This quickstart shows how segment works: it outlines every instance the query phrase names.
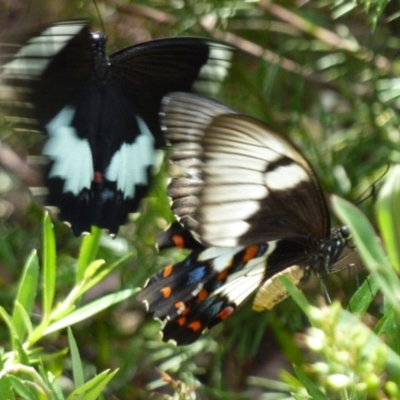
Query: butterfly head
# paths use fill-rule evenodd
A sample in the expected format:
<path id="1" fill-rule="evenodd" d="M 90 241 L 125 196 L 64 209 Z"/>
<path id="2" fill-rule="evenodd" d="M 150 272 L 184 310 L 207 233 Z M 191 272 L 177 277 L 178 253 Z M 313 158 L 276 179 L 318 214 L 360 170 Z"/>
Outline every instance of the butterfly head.
<path id="1" fill-rule="evenodd" d="M 106 73 L 109 63 L 106 52 L 106 44 L 107 38 L 102 32 L 97 31 L 91 33 L 92 52 L 93 54 L 94 66 L 95 76 L 100 79 L 105 77 Z"/>
<path id="2" fill-rule="evenodd" d="M 332 229 L 330 237 L 327 241 L 320 241 L 319 251 L 314 253 L 310 263 L 311 268 L 319 274 L 323 274 L 332 272 L 332 267 L 338 260 L 341 254 L 346 246 L 351 235 L 348 226 L 344 226 Z"/>

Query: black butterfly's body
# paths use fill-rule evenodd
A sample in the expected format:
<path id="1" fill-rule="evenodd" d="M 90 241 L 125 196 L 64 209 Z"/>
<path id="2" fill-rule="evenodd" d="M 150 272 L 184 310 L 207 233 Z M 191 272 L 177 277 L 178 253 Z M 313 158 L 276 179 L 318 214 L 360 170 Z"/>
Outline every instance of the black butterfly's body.
<path id="1" fill-rule="evenodd" d="M 329 215 L 323 193 L 310 165 L 290 141 L 261 122 L 237 113 L 224 105 L 196 96 L 177 93 L 165 98 L 162 116 L 165 135 L 176 150 L 170 159 L 181 169 L 181 175 L 173 178 L 167 191 L 172 200 L 172 209 L 181 224 L 189 231 L 202 247 L 196 249 L 182 262 L 166 268 L 151 278 L 138 298 L 146 303 L 154 316 L 164 321 L 164 340 L 172 339 L 179 344 L 192 343 L 206 328 L 210 328 L 228 316 L 244 301 L 254 293 L 253 309 L 258 311 L 269 309 L 288 295 L 278 277 L 284 275 L 296 285 L 300 285 L 312 271 L 320 275 L 329 272 L 345 246 L 348 233 L 346 229 L 330 229 Z M 177 235 L 176 224 L 163 237 Z"/>
<path id="2" fill-rule="evenodd" d="M 34 108 L 30 115 L 47 134 L 49 138 L 42 152 L 50 158 L 47 183 L 49 189 L 48 204 L 59 206 L 62 219 L 70 223 L 75 234 L 90 231 L 91 224 L 107 229 L 113 234 L 117 233 L 119 226 L 125 222 L 127 213 L 135 211 L 140 200 L 145 195 L 149 182 L 150 169 L 153 164 L 154 148 L 163 144 L 159 130 L 158 114 L 160 101 L 166 93 L 176 90 L 188 91 L 221 82 L 228 67 L 231 49 L 223 44 L 198 38 L 176 38 L 156 40 L 123 49 L 108 57 L 105 50 L 106 38 L 100 33 L 90 33 L 85 21 L 66 21 L 44 27 L 28 35 L 28 41 L 17 40 L 18 48 L 3 45 L 1 85 L 29 91 L 18 97 L 19 104 L 30 102 Z M 18 115 L 27 116 L 26 108 L 14 108 L 13 112 Z M 212 76 L 215 69 L 220 75 Z"/>

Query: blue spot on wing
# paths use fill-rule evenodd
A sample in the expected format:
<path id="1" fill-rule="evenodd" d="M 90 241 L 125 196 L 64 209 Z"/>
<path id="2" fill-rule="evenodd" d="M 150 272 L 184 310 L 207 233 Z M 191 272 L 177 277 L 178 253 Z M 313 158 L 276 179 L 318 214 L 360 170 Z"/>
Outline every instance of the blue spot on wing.
<path id="1" fill-rule="evenodd" d="M 187 281 L 188 285 L 195 284 L 203 280 L 207 273 L 207 269 L 205 265 L 202 265 L 195 268 L 195 269 L 188 273 L 188 277 Z"/>

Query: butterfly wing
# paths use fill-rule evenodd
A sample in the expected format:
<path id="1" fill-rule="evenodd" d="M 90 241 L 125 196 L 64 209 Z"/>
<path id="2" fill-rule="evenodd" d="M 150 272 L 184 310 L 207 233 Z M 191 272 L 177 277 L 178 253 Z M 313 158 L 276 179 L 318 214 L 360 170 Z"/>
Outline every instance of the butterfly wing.
<path id="1" fill-rule="evenodd" d="M 217 93 L 223 80 L 226 76 L 229 69 L 233 48 L 225 44 L 203 38 L 177 37 L 155 40 L 138 44 L 115 53 L 110 57 L 110 61 L 114 79 L 121 81 L 125 79 L 128 84 L 121 88 L 121 92 L 130 97 L 136 98 L 135 112 L 143 118 L 151 132 L 159 133 L 159 106 L 163 97 L 169 92 L 190 91 L 210 95 Z M 156 135 L 157 144 L 164 144 L 160 136 Z"/>
<path id="2" fill-rule="evenodd" d="M 163 106 L 162 121 L 167 137 L 175 148 L 172 160 L 183 176 L 172 179 L 167 192 L 172 199 L 172 210 L 181 222 L 206 246 L 231 247 L 284 238 L 306 238 L 328 239 L 330 232 L 329 216 L 321 188 L 310 165 L 290 141 L 258 120 L 226 110 L 211 100 L 188 94 L 180 93 L 168 96 Z M 191 146 L 192 152 L 185 152 Z"/>
<path id="3" fill-rule="evenodd" d="M 146 194 L 150 178 L 150 171 L 154 158 L 154 147 L 161 144 L 158 122 L 158 110 L 161 99 L 167 92 L 174 90 L 191 90 L 198 80 L 198 86 L 215 88 L 226 73 L 232 49 L 219 43 L 199 38 L 173 38 L 144 43 L 121 50 L 107 59 L 105 52 L 105 38 L 99 34 L 90 34 L 85 21 L 66 21 L 50 25 L 40 30 L 19 37 L 14 46 L 3 46 L 8 52 L 2 64 L 1 87 L 12 86 L 17 93 L 23 87 L 25 95 L 17 95 L 17 102 L 13 102 L 14 113 L 24 117 L 24 121 L 37 122 L 34 128 L 46 131 L 48 139 L 43 151 L 50 159 L 46 182 L 49 189 L 48 203 L 60 208 L 60 217 L 71 224 L 75 235 L 90 231 L 92 224 L 108 229 L 111 234 L 116 234 L 120 225 L 124 223 L 129 212 L 136 211 L 139 201 Z M 25 107 L 28 102 L 34 107 Z"/>
<path id="4" fill-rule="evenodd" d="M 18 116 L 35 118 L 43 128 L 68 102 L 73 102 L 77 84 L 89 76 L 93 67 L 93 61 L 90 36 L 86 21 L 80 20 L 72 20 L 55 23 L 50 25 L 41 25 L 36 28 L 1 38 L 0 49 L 0 87 L 4 90 L 11 87 L 16 97 L 12 99 L 13 113 Z M 34 109 L 34 113 L 30 114 L 28 109 Z"/>
<path id="5" fill-rule="evenodd" d="M 308 275 L 303 249 L 299 243 L 288 241 L 270 241 L 272 242 L 244 247 L 199 249 L 194 251 L 183 261 L 174 265 L 170 265 L 150 279 L 147 285 L 137 297 L 146 304 L 149 312 L 163 321 L 163 340 L 174 340 L 179 345 L 188 344 L 196 340 L 204 330 L 211 328 L 229 316 L 260 287 L 252 307 L 258 311 L 271 308 L 277 303 L 287 297 L 287 292 L 278 279 L 282 275 L 288 277 L 295 285 L 299 285 Z"/>

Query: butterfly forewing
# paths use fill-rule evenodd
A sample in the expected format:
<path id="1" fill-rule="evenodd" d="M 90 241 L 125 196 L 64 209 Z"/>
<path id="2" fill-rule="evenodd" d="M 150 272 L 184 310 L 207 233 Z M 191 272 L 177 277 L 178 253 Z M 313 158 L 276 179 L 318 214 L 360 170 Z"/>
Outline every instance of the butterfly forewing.
<path id="1" fill-rule="evenodd" d="M 222 104 L 182 93 L 173 95 L 165 100 L 161 116 L 166 136 L 176 150 L 171 158 L 182 176 L 172 179 L 167 192 L 172 199 L 172 209 L 177 217 L 203 244 L 211 246 L 230 246 L 243 245 L 289 237 L 307 237 L 311 235 L 318 238 L 329 237 L 330 224 L 323 194 L 310 166 L 294 145 L 283 136 L 257 120 L 239 114 Z"/>
<path id="2" fill-rule="evenodd" d="M 1 87 L 11 87 L 14 91 L 12 114 L 32 122 L 33 129 L 40 129 L 48 134 L 48 140 L 43 152 L 50 160 L 47 178 L 49 193 L 48 202 L 60 209 L 61 218 L 70 223 L 76 235 L 90 231 L 91 225 L 107 228 L 112 234 L 117 233 L 119 226 L 125 222 L 128 212 L 136 211 L 139 201 L 146 193 L 150 179 L 150 170 L 154 160 L 154 148 L 163 143 L 158 121 L 159 105 L 163 96 L 171 91 L 188 91 L 194 89 L 216 91 L 225 76 L 233 50 L 224 44 L 201 38 L 177 38 L 163 39 L 135 45 L 119 51 L 108 58 L 105 52 L 105 37 L 100 33 L 90 34 L 85 21 L 65 21 L 46 26 L 28 35 L 23 34 L 10 45 L 6 44 L 0 48 L 2 54 Z M 0 93 L 0 100 L 11 102 L 4 95 Z"/>

